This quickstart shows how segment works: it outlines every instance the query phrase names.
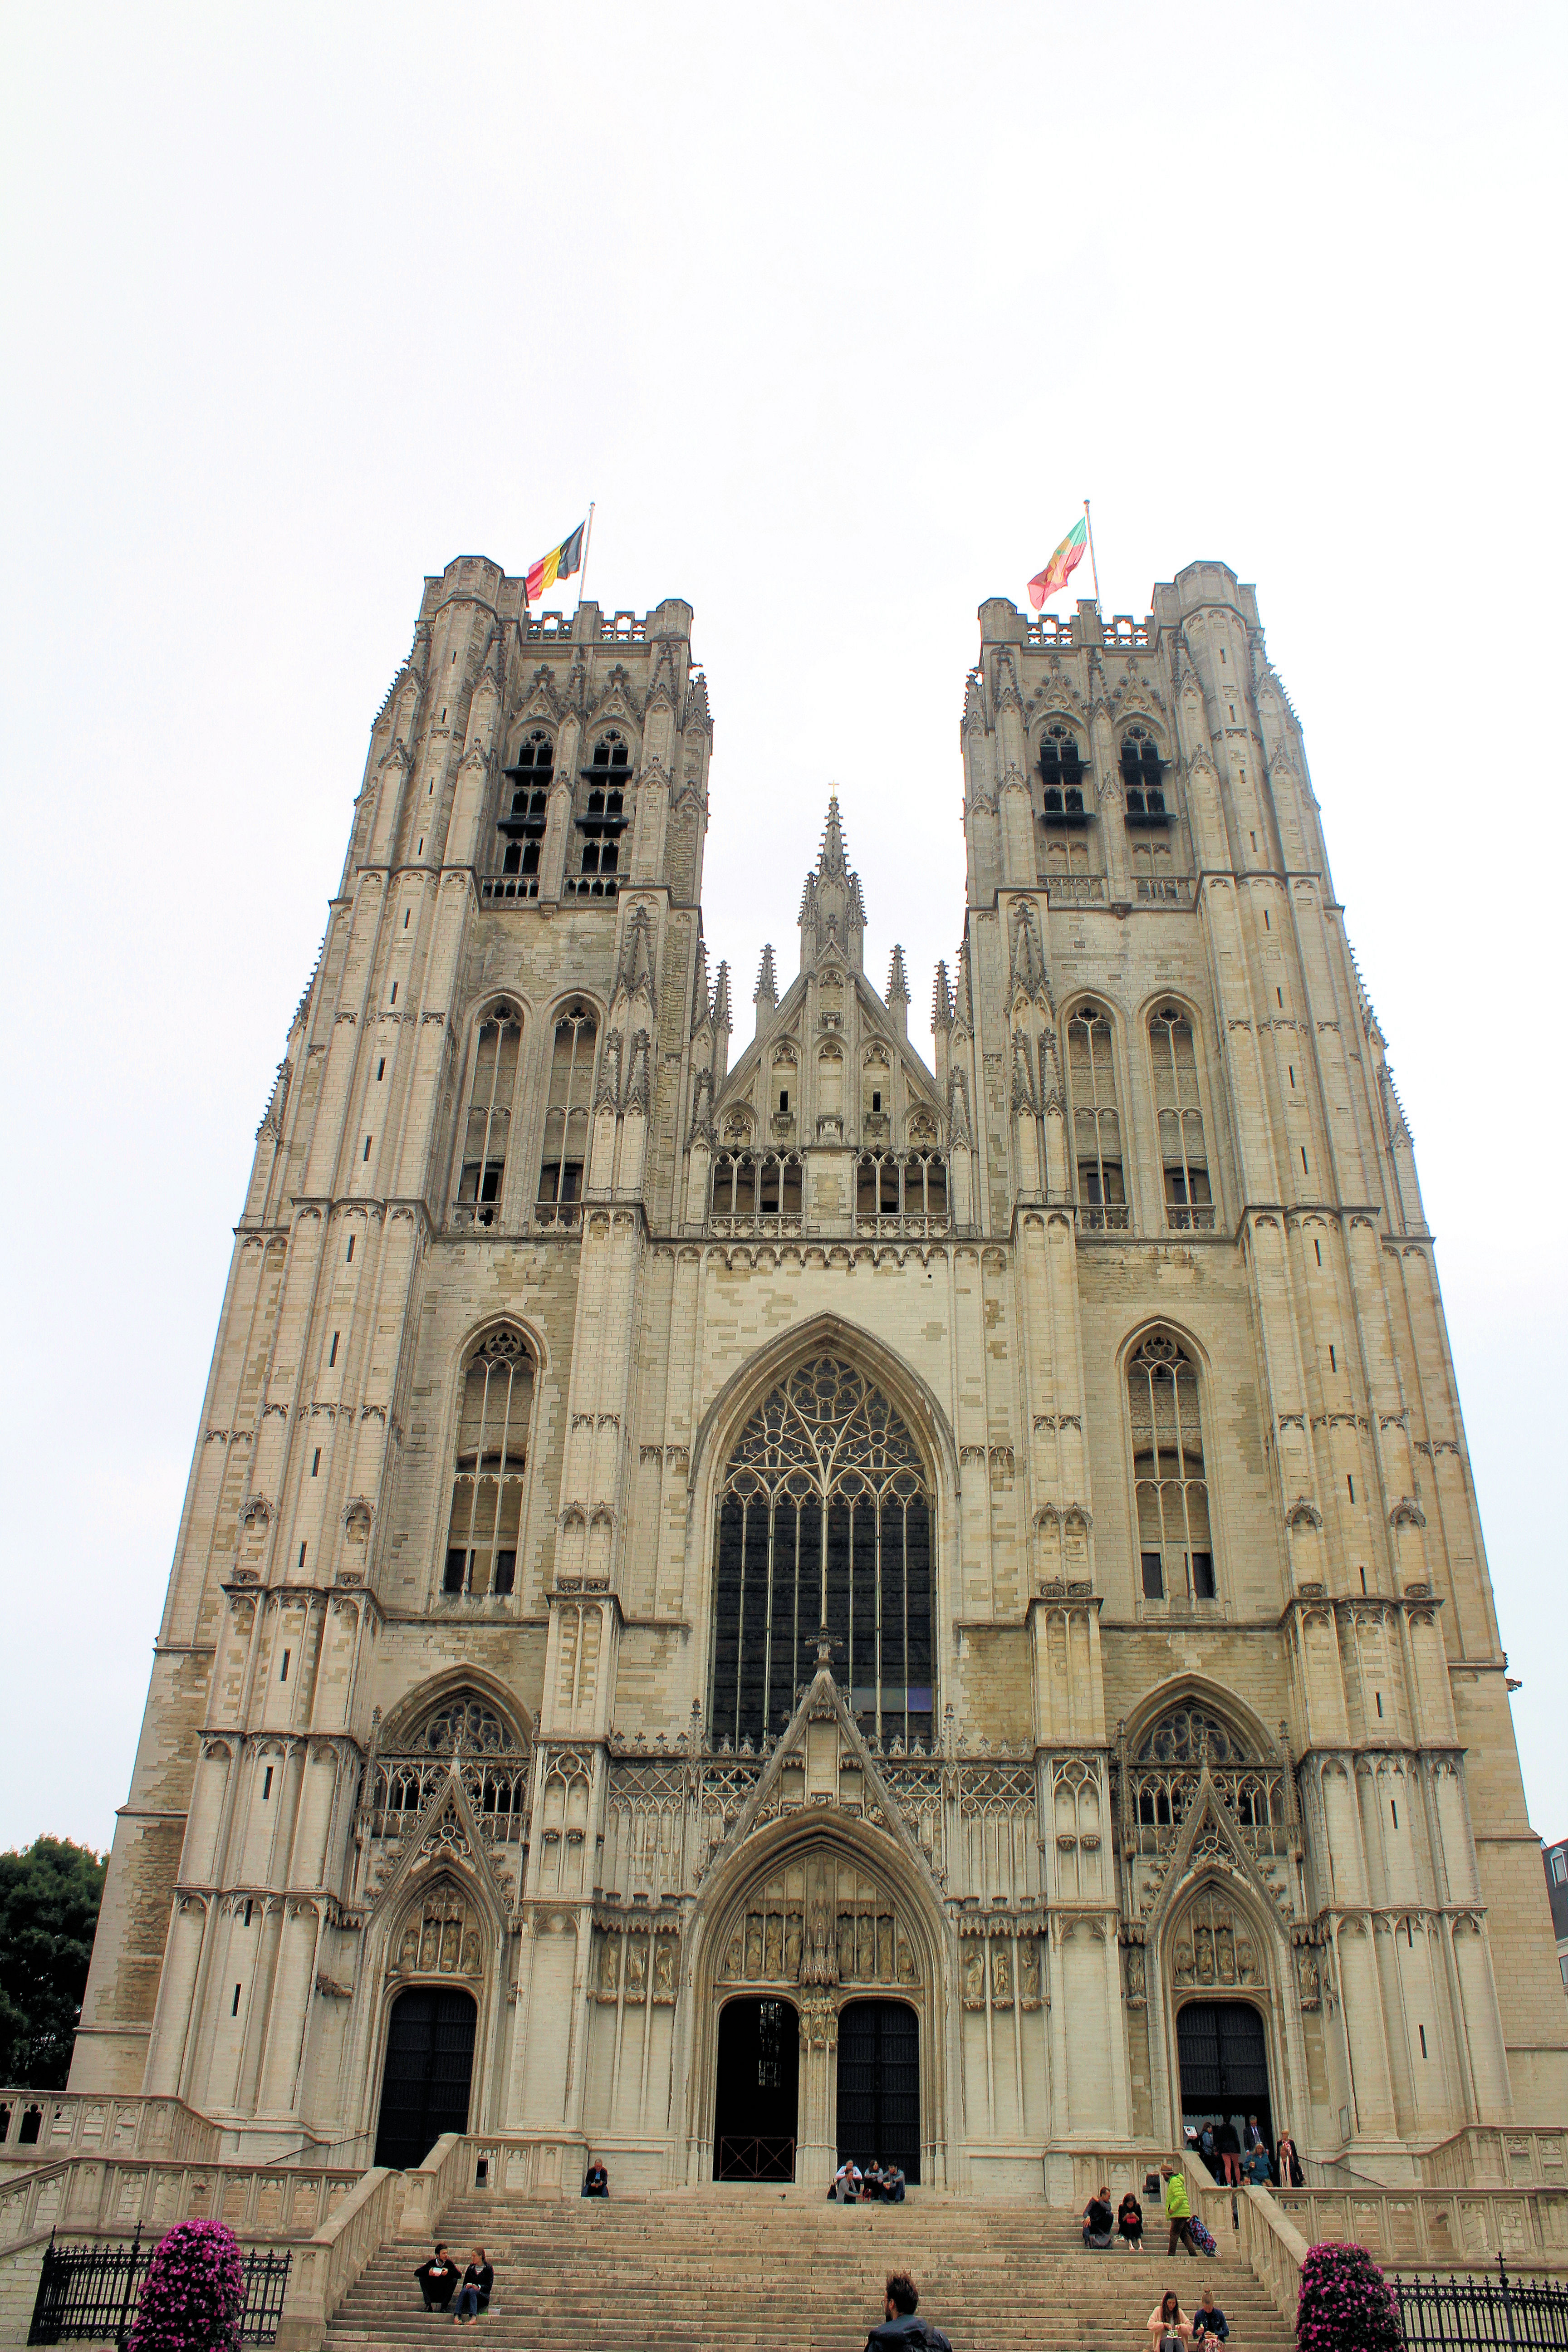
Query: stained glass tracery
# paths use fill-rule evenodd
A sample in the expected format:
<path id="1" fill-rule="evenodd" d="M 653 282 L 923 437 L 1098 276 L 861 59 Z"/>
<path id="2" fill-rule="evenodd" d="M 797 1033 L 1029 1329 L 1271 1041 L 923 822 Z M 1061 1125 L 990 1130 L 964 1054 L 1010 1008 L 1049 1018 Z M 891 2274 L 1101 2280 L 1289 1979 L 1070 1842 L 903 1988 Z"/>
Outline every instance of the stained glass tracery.
<path id="1" fill-rule="evenodd" d="M 833 1645 L 833 1664 L 868 1732 L 908 1742 L 930 1737 L 933 1714 L 930 1487 L 921 1454 L 901 1416 L 878 1388 L 852 1365 L 826 1354 L 798 1367 L 772 1391 L 741 1433 L 721 1482 L 716 1553 L 712 1727 L 715 1738 L 756 1738 L 782 1730 L 814 1669 L 817 1630 L 825 1626 Z"/>

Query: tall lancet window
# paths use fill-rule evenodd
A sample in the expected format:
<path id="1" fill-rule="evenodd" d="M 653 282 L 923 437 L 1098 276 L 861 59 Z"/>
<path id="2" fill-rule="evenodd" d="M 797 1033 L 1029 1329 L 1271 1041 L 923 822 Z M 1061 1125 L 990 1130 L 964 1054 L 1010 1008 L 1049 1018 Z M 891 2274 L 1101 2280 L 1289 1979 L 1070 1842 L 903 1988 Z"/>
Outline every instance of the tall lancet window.
<path id="1" fill-rule="evenodd" d="M 487 1011 L 476 1037 L 454 1223 L 490 1226 L 500 1222 L 521 1034 L 521 1014 L 503 1001 Z"/>
<path id="2" fill-rule="evenodd" d="M 1214 1214 L 1193 1030 L 1184 1009 L 1166 1003 L 1151 1015 L 1150 1031 L 1167 1224 L 1173 1230 L 1213 1230 Z"/>
<path id="3" fill-rule="evenodd" d="M 822 1626 L 833 1642 L 832 1665 L 868 1737 L 930 1741 L 934 1713 L 931 1488 L 923 1459 L 904 1421 L 879 1391 L 847 1363 L 826 1355 L 798 1368 L 773 1391 L 745 1427 L 722 1475 L 718 1516 L 710 1720 L 714 1738 L 739 1742 L 782 1731 L 816 1666 L 816 1643 Z"/>
<path id="4" fill-rule="evenodd" d="M 587 1005 L 576 1002 L 561 1016 L 555 1028 L 538 1197 L 541 1209 L 559 1213 L 581 1200 L 587 1151 L 588 1127 L 596 1031 L 595 1016 Z"/>
<path id="5" fill-rule="evenodd" d="M 470 1354 L 464 1370 L 443 1591 L 450 1596 L 509 1595 L 514 1587 L 534 1377 L 533 1360 L 521 1334 L 504 1327 L 488 1335 Z"/>
<path id="6" fill-rule="evenodd" d="M 1128 1377 L 1142 1597 L 1147 1601 L 1211 1601 L 1217 1596 L 1196 1369 L 1185 1350 L 1171 1337 L 1157 1331 L 1147 1336 L 1129 1360 Z"/>
<path id="7" fill-rule="evenodd" d="M 1123 1230 L 1129 1223 L 1115 1072 L 1112 1023 L 1107 1010 L 1091 1001 L 1075 1006 L 1068 1023 L 1068 1076 L 1080 1223 L 1089 1230 Z"/>

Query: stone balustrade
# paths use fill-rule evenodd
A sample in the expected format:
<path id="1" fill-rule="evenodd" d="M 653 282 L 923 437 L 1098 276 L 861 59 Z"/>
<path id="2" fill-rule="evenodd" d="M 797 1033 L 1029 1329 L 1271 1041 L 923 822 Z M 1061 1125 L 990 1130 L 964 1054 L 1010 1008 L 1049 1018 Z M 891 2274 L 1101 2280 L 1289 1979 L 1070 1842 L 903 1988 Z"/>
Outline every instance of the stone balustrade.
<path id="1" fill-rule="evenodd" d="M 0 2165 L 18 2160 L 36 2165 L 80 2153 L 172 2159 L 216 2158 L 220 2142 L 217 2127 L 177 2098 L 35 2090 L 23 2087 L 0 2087 Z"/>
<path id="2" fill-rule="evenodd" d="M 318 2231 L 355 2187 L 360 2169 L 77 2156 L 15 2171 L 0 2179 L 0 2251 L 53 2231 L 86 2238 L 139 2232 L 149 2238 L 186 2219 L 220 2219 L 246 2242 L 300 2240 Z"/>

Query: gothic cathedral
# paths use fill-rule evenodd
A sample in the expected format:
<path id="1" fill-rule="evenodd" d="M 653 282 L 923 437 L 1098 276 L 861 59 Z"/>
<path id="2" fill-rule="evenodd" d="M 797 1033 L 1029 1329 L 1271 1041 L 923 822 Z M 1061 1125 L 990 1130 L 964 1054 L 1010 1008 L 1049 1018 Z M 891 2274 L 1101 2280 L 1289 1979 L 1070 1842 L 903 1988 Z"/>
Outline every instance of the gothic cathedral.
<path id="1" fill-rule="evenodd" d="M 1407 1129 L 1334 896 L 1298 722 L 1268 656 L 1253 591 L 1207 562 L 1157 588 L 1148 620 L 1031 619 L 989 601 L 962 712 L 967 913 L 954 967 L 936 971 L 931 1058 L 911 1044 L 902 951 L 879 994 L 862 965 L 866 908 L 836 798 L 799 905 L 799 967 L 784 987 L 763 954 L 752 1041 L 733 1055 L 728 967 L 710 978 L 700 904 L 713 723 L 687 606 L 540 617 L 496 565 L 465 558 L 426 583 L 412 648 L 375 720 L 341 883 L 258 1135 L 71 2076 L 73 2089 L 178 2095 L 253 2161 L 314 2147 L 406 2167 L 451 2129 L 509 2144 L 512 2179 L 574 2187 L 592 2147 L 628 2188 L 735 2178 L 825 2182 L 841 2156 L 898 2158 L 911 2180 L 1002 2196 L 1056 2192 L 1077 2149 L 1170 2146 L 1196 2117 L 1245 2116 L 1392 2183 L 1465 2126 L 1559 2125 L 1568 2111 L 1568 2036 L 1433 1258 Z"/>

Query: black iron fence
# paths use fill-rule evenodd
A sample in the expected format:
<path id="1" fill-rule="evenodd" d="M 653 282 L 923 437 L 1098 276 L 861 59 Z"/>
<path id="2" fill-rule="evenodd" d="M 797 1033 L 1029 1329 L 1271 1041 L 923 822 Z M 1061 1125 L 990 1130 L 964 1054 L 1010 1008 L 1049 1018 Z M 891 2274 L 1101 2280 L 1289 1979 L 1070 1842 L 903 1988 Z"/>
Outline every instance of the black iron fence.
<path id="1" fill-rule="evenodd" d="M 718 2139 L 714 2177 L 716 2180 L 790 2181 L 794 2179 L 795 2142 L 791 2137 L 736 2137 L 725 2135 Z"/>
<path id="2" fill-rule="evenodd" d="M 1536 2347 L 1568 2347 L 1568 2283 L 1559 2280 L 1510 2280 L 1500 2252 L 1497 2277 L 1390 2277 L 1398 2300 L 1406 2352 L 1426 2352 L 1426 2347 L 1509 2347 L 1534 2352 Z"/>
<path id="3" fill-rule="evenodd" d="M 27 2344 L 126 2343 L 154 2249 L 142 2250 L 139 2231 L 129 2246 L 107 2244 L 57 2246 L 52 2237 L 45 2252 Z M 253 2250 L 244 2255 L 244 2293 L 231 2340 L 235 2344 L 273 2345 L 276 2341 L 291 2259 L 288 2251 Z"/>

